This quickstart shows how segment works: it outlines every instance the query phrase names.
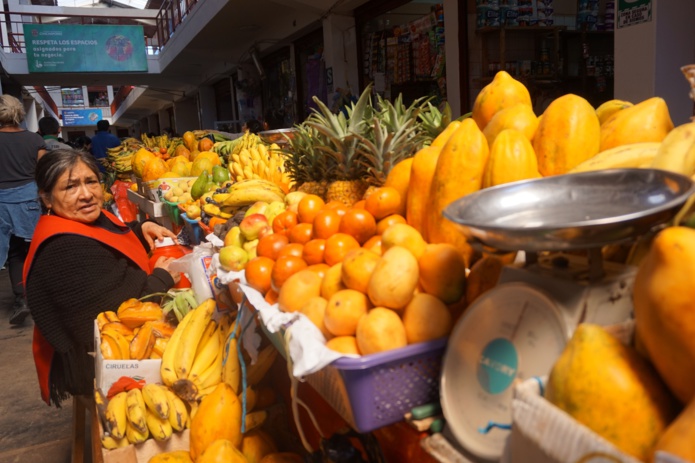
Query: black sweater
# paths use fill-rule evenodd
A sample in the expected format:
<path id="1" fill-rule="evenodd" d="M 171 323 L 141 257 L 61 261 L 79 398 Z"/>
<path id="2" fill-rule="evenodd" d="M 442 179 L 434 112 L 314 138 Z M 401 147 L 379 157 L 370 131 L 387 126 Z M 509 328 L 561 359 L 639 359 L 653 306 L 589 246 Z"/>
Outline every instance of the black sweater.
<path id="1" fill-rule="evenodd" d="M 70 395 L 91 394 L 93 390 L 94 359 L 87 354 L 100 346 L 94 346 L 94 320 L 101 311 L 116 311 L 120 304 L 130 298 L 137 298 L 156 292 L 165 292 L 174 285 L 173 278 L 164 269 L 156 269 L 150 276 L 122 254 L 98 241 L 80 235 L 60 234 L 46 240 L 39 248 L 34 257 L 26 287 L 28 305 L 36 325 L 44 337 L 55 349 L 51 372 L 51 399 L 57 405 Z M 127 232 L 116 228 L 103 214 L 94 224 L 111 231 Z M 133 229 L 143 245 L 147 249 L 139 225 Z"/>

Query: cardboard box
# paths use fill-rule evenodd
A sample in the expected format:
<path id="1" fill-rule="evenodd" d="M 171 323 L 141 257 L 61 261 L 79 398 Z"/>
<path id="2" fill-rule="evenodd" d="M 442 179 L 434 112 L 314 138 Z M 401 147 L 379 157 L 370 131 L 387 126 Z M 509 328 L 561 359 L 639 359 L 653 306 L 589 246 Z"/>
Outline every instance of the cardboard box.
<path id="1" fill-rule="evenodd" d="M 130 377 L 137 380 L 143 379 L 148 383 L 161 383 L 161 377 L 160 372 L 161 364 L 161 360 L 157 359 L 137 360 L 105 360 L 101 354 L 100 345 L 101 341 L 100 334 L 95 320 L 94 324 L 95 348 L 95 365 L 96 387 L 102 390 L 103 394 L 107 394 L 110 387 L 119 379 L 124 376 Z"/>

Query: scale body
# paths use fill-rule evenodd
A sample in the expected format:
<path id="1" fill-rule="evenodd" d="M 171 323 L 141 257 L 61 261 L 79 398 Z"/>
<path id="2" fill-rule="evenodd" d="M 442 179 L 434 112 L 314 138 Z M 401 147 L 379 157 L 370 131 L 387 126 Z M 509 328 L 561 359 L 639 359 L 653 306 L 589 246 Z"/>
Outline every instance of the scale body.
<path id="1" fill-rule="evenodd" d="M 443 434 L 464 460 L 477 463 L 499 461 L 503 456 L 508 438 L 514 385 L 529 378 L 547 375 L 579 323 L 592 323 L 606 326 L 624 322 L 632 316 L 632 291 L 637 267 L 601 261 L 601 246 L 629 242 L 670 221 L 695 188 L 687 177 L 652 169 L 617 169 L 608 171 L 556 176 L 492 187 L 461 198 L 445 209 L 444 215 L 459 226 L 471 244 L 488 246 L 507 251 L 524 250 L 523 264 L 504 266 L 497 285 L 472 303 L 453 329 L 443 361 L 440 397 L 447 424 Z"/>

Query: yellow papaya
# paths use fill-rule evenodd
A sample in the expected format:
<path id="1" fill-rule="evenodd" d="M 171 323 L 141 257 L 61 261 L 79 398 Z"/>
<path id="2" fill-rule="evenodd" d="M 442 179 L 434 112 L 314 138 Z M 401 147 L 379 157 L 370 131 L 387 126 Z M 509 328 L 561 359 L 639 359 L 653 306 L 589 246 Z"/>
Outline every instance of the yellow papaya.
<path id="1" fill-rule="evenodd" d="M 482 131 L 496 113 L 502 110 L 520 104 L 524 104 L 532 108 L 530 93 L 523 83 L 515 79 L 505 71 L 499 71 L 491 82 L 480 91 L 475 100 L 472 112 L 472 117 Z"/>
<path id="2" fill-rule="evenodd" d="M 244 455 L 238 450 L 232 442 L 226 439 L 219 439 L 212 442 L 195 461 L 198 463 L 248 463 L 248 461 Z"/>
<path id="3" fill-rule="evenodd" d="M 419 231 L 425 240 L 427 240 L 426 231 L 424 225 L 424 219 L 431 187 L 441 147 L 430 146 L 423 148 L 417 152 L 413 159 L 408 190 L 406 210 L 406 219 L 407 223 Z"/>
<path id="4" fill-rule="evenodd" d="M 277 453 L 277 448 L 271 437 L 261 429 L 257 428 L 244 434 L 241 447 L 242 452 L 248 461 L 248 463 L 259 463 L 264 456 L 273 453 Z"/>
<path id="5" fill-rule="evenodd" d="M 134 173 L 137 177 L 142 178 L 145 167 L 148 162 L 156 157 L 154 153 L 144 148 L 140 148 L 133 156 L 131 163 L 131 167 Z"/>
<path id="6" fill-rule="evenodd" d="M 647 254 L 641 261 L 636 275 L 633 295 L 634 311 L 637 335 L 655 367 L 673 394 L 684 404 L 695 400 L 695 286 L 692 281 L 692 277 L 695 273 L 695 230 L 685 227 L 670 227 L 663 230 L 654 238 Z"/>
<path id="7" fill-rule="evenodd" d="M 184 450 L 174 451 L 162 453 L 155 455 L 147 461 L 149 463 L 193 463 L 189 452 Z"/>
<path id="8" fill-rule="evenodd" d="M 451 136 L 439 155 L 434 175 L 435 180 L 431 184 L 427 210 L 425 216 L 428 241 L 432 243 L 449 243 L 455 246 L 462 254 L 468 267 L 472 256 L 472 249 L 456 224 L 450 221 L 443 216 L 444 209 L 455 200 L 470 193 L 480 190 L 482 183 L 482 179 L 489 155 L 489 150 L 487 142 L 481 130 L 473 119 L 465 119 L 461 125 Z"/>
<path id="9" fill-rule="evenodd" d="M 600 124 L 602 124 L 618 111 L 634 106 L 631 102 L 615 99 L 613 99 L 605 102 L 596 108 L 596 113 L 599 120 Z"/>
<path id="10" fill-rule="evenodd" d="M 483 131 L 490 147 L 492 147 L 494 141 L 498 134 L 504 130 L 511 129 L 515 129 L 521 132 L 530 142 L 533 138 L 538 126 L 538 118 L 535 114 L 532 107 L 525 104 L 517 104 L 517 105 L 504 109 L 495 114 Z"/>
<path id="11" fill-rule="evenodd" d="M 656 445 L 655 451 L 661 451 L 678 457 L 684 461 L 695 461 L 695 400 L 692 400 L 689 404 L 668 427 L 659 439 Z"/>
<path id="12" fill-rule="evenodd" d="M 142 179 L 147 182 L 150 181 L 155 180 L 163 176 L 169 169 L 165 161 L 158 157 L 154 157 L 147 162 L 142 173 Z"/>
<path id="13" fill-rule="evenodd" d="M 194 460 L 198 461 L 198 457 L 214 442 L 221 439 L 226 439 L 237 449 L 242 443 L 241 420 L 242 408 L 237 396 L 229 385 L 223 382 L 217 385 L 213 392 L 204 397 L 200 403 L 190 426 L 190 452 Z"/>
<path id="14" fill-rule="evenodd" d="M 627 108 L 621 110 L 613 114 L 600 127 L 600 151 L 627 144 L 645 142 L 661 142 L 674 127 L 666 102 L 661 97 L 653 97 Z"/>
<path id="15" fill-rule="evenodd" d="M 585 98 L 572 94 L 566 94 L 554 100 L 545 111 L 534 136 L 533 145 L 537 158 L 539 173 L 543 176 L 563 174 L 599 152 L 600 125 L 594 109 Z"/>
<path id="16" fill-rule="evenodd" d="M 530 142 L 522 132 L 512 129 L 507 129 L 499 133 L 491 147 L 489 160 L 486 166 L 482 184 L 482 188 L 523 180 L 540 177 L 536 155 Z"/>
<path id="17" fill-rule="evenodd" d="M 651 455 L 658 439 L 677 413 L 678 405 L 651 366 L 632 348 L 623 344 L 599 325 L 589 324 L 580 324 L 551 370 L 544 395 L 547 400 L 613 444 L 622 451 L 642 461 L 647 461 Z"/>
<path id="18" fill-rule="evenodd" d="M 385 187 L 391 187 L 397 190 L 400 195 L 400 202 L 397 213 L 405 217 L 409 183 L 410 179 L 413 157 L 402 160 L 395 165 L 394 165 L 388 174 L 384 184 Z"/>
<path id="19" fill-rule="evenodd" d="M 438 147 L 440 148 L 444 146 L 450 137 L 456 130 L 461 125 L 461 121 L 455 120 L 448 124 L 446 128 L 434 139 L 430 145 L 432 147 Z"/>

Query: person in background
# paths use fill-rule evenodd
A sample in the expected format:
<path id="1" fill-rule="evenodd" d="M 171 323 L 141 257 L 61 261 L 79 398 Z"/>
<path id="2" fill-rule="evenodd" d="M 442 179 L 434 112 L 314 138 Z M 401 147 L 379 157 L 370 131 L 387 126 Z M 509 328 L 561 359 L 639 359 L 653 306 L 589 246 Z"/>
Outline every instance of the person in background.
<path id="1" fill-rule="evenodd" d="M 107 156 L 107 149 L 119 146 L 121 143 L 117 137 L 109 132 L 110 123 L 106 120 L 100 120 L 97 124 L 97 131 L 91 140 L 91 154 L 97 159 L 100 171 L 105 173 L 105 167 L 102 163 L 102 160 Z"/>
<path id="2" fill-rule="evenodd" d="M 72 146 L 74 149 L 78 149 L 90 152 L 91 146 L 91 138 L 87 136 L 79 136 L 72 142 Z"/>
<path id="3" fill-rule="evenodd" d="M 94 320 L 101 311 L 116 311 L 125 300 L 168 291 L 180 278 L 180 273 L 168 270 L 173 258 L 161 257 L 156 261 L 153 272 L 149 271 L 148 252 L 153 249 L 155 240 L 176 237 L 171 231 L 151 221 L 135 224 L 131 229 L 112 214 L 102 208 L 104 199 L 97 162 L 88 152 L 73 149 L 51 151 L 41 158 L 36 168 L 36 181 L 44 213 L 39 220 L 24 268 L 24 278 L 28 303 L 34 322 L 34 355 L 43 401 L 57 406 L 70 395 L 89 395 L 93 394 L 94 359 L 88 354 L 101 346 L 94 346 Z"/>
<path id="4" fill-rule="evenodd" d="M 70 149 L 71 147 L 59 140 L 60 130 L 60 123 L 54 118 L 50 116 L 47 116 L 42 118 L 38 121 L 39 133 L 43 138 L 46 144 L 47 150 L 62 149 Z"/>
<path id="5" fill-rule="evenodd" d="M 258 120 L 254 119 L 249 119 L 242 127 L 242 132 L 244 132 L 248 131 L 253 134 L 256 134 L 262 131 L 263 131 L 263 126 Z"/>
<path id="6" fill-rule="evenodd" d="M 29 314 L 22 281 L 22 270 L 29 248 L 29 244 L 41 212 L 34 175 L 37 160 L 46 153 L 46 145 L 42 137 L 36 133 L 21 129 L 20 124 L 24 121 L 25 111 L 22 102 L 10 95 L 0 95 L 0 262 L 3 266 L 7 265 L 13 293 L 15 297 L 9 321 L 13 325 L 21 325 Z"/>

